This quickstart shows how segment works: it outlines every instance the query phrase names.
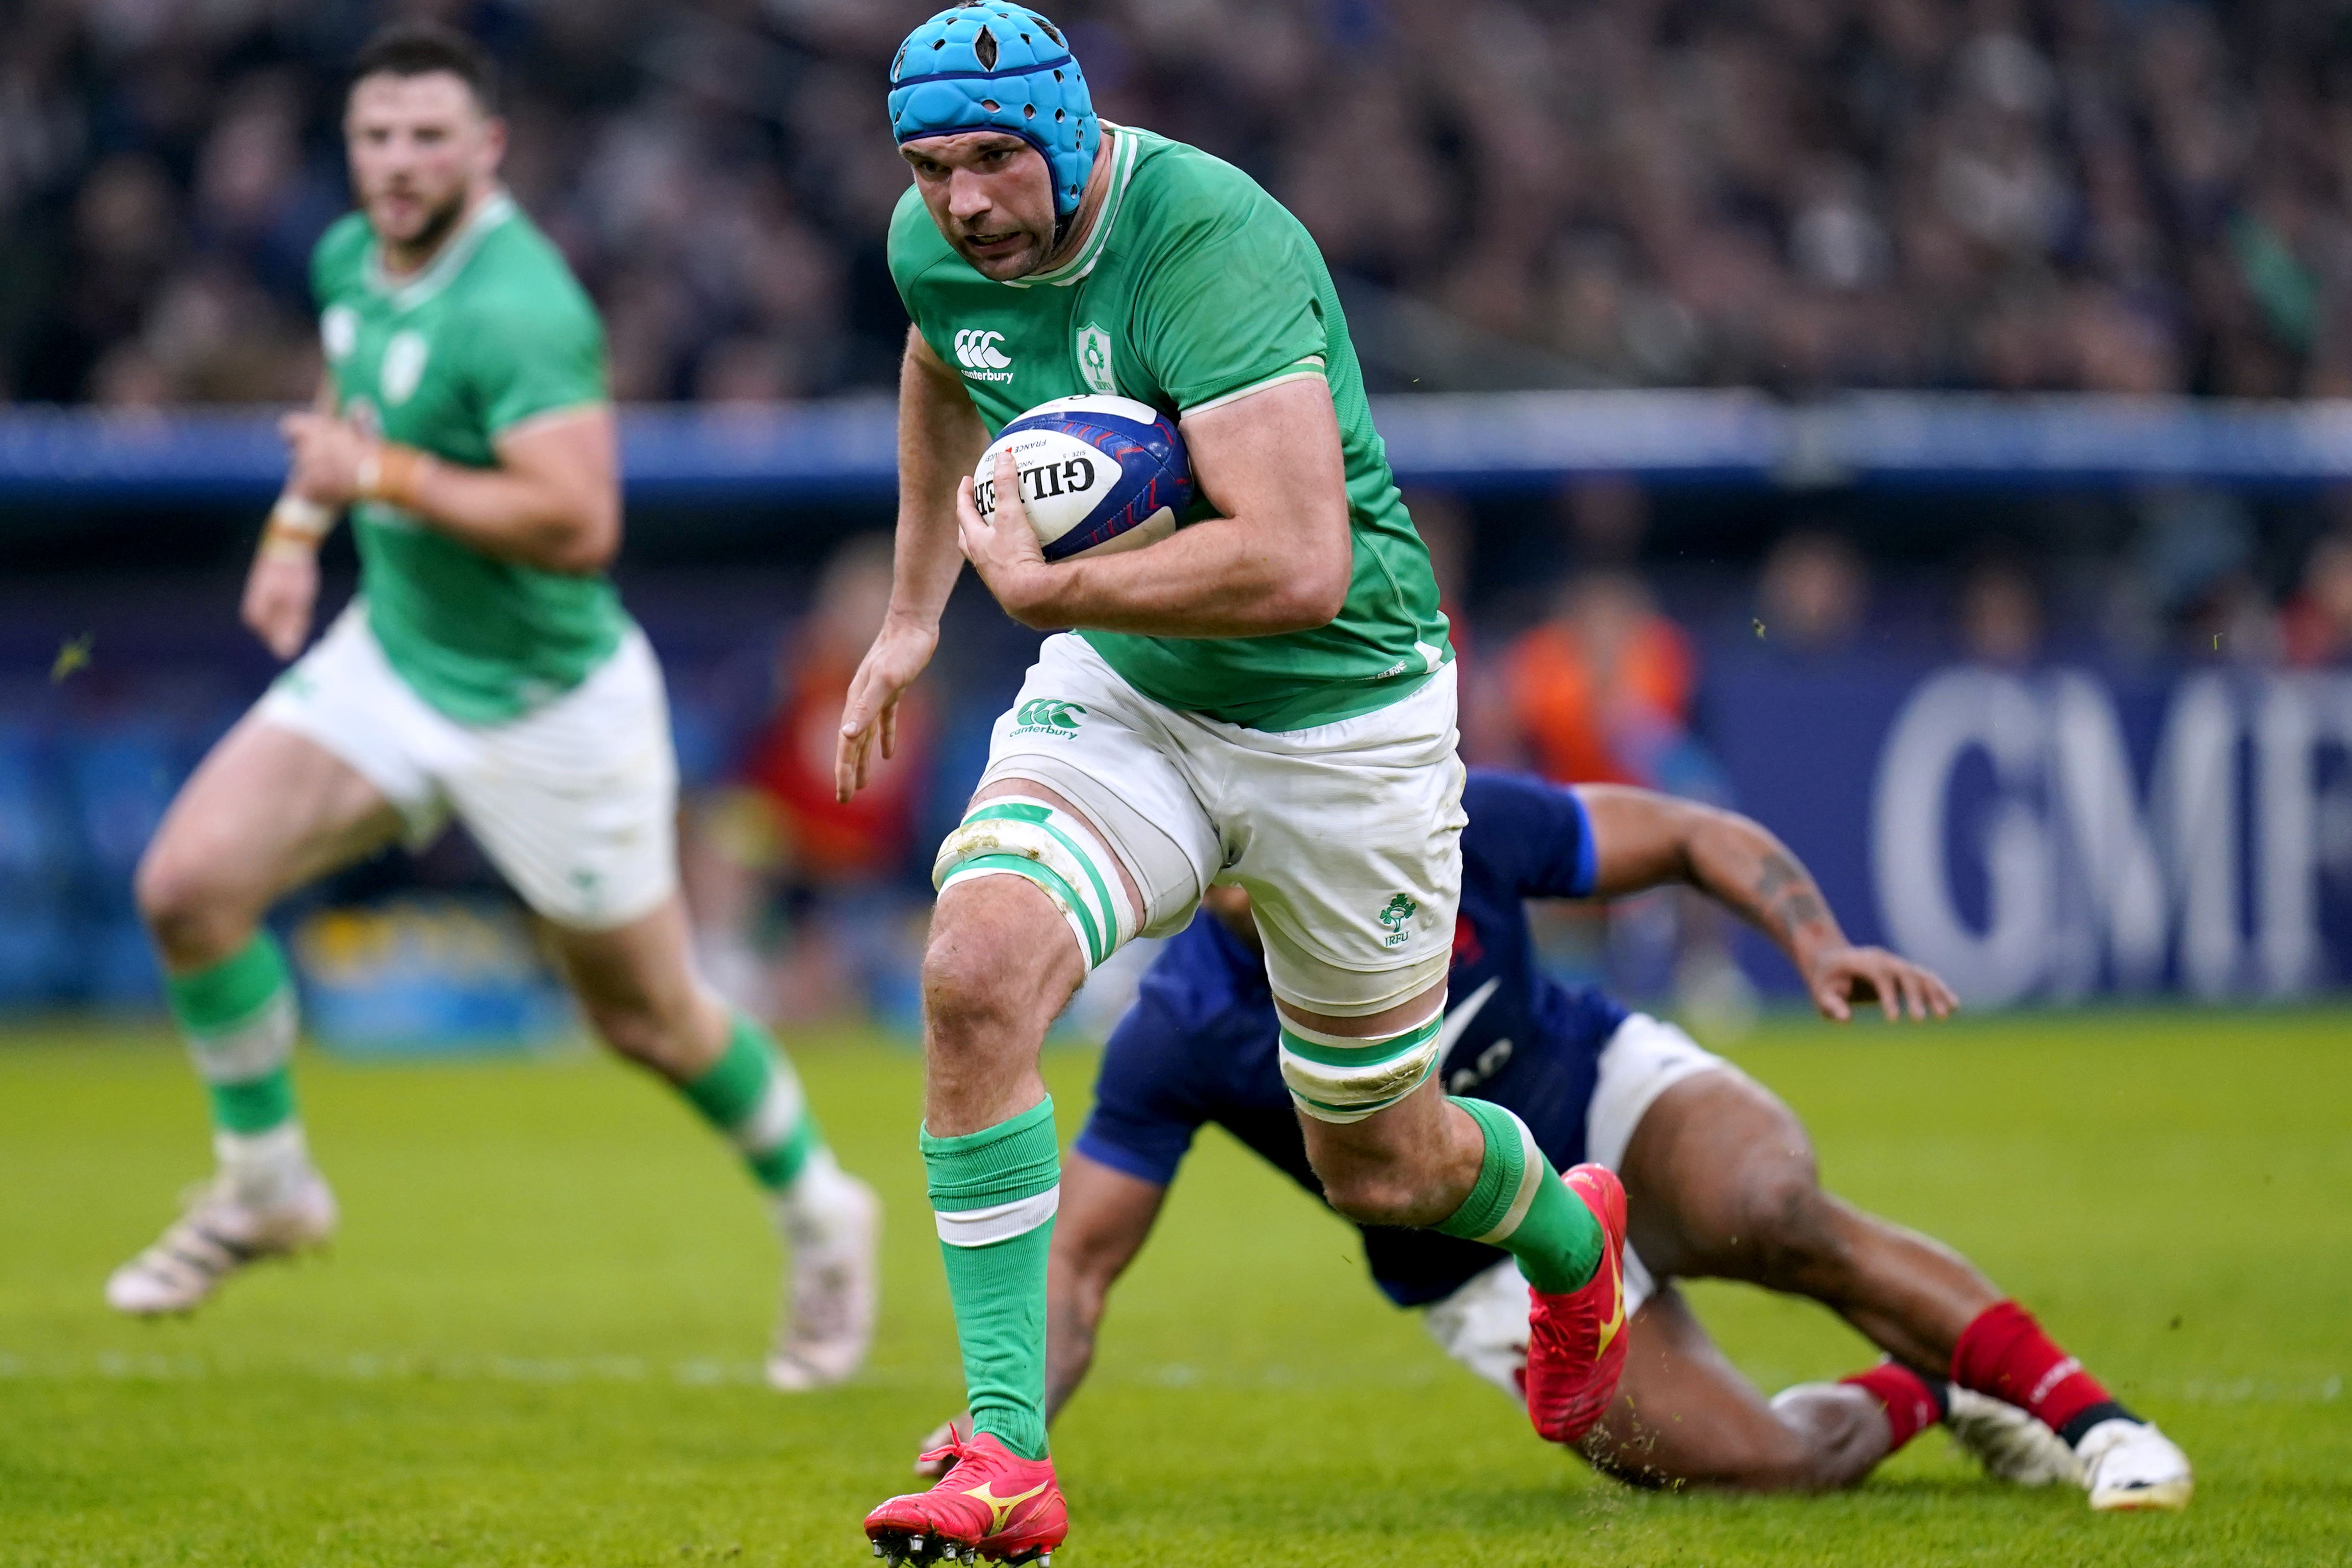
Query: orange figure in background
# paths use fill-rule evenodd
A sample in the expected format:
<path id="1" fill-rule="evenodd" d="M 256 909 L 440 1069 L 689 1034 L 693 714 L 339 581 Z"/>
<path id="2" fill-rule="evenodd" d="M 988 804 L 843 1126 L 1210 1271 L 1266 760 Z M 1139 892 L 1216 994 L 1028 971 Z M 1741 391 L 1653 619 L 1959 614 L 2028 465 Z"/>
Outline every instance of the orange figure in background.
<path id="1" fill-rule="evenodd" d="M 1565 585 L 1552 616 L 1518 637 L 1507 652 L 1505 678 L 1509 707 L 1533 766 L 1557 782 L 1632 784 L 1655 787 L 1659 761 L 1685 737 L 1697 679 L 1697 658 L 1684 632 L 1659 611 L 1647 588 L 1629 572 L 1610 570 L 1580 574 Z"/>
<path id="2" fill-rule="evenodd" d="M 827 563 L 810 609 L 780 646 L 776 674 L 777 703 L 749 748 L 735 781 L 698 804 L 689 815 L 684 865 L 705 974 L 732 1001 L 771 1019 L 796 1020 L 863 1011 L 880 976 L 911 967 L 904 925 L 919 916 L 898 883 L 912 847 L 929 752 L 929 708 L 919 687 L 900 704 L 893 758 L 878 759 L 871 785 L 846 805 L 836 800 L 832 767 L 840 718 L 851 678 L 888 604 L 891 539 L 877 533 L 845 542 Z"/>

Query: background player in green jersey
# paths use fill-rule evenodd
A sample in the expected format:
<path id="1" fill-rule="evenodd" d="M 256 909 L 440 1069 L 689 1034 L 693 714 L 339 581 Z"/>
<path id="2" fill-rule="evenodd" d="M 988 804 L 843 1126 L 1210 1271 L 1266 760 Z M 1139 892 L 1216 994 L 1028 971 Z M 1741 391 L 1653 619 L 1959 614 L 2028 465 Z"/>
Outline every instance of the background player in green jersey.
<path id="1" fill-rule="evenodd" d="M 455 814 L 550 929 L 574 993 L 606 1043 L 667 1079 L 741 1152 L 794 1248 L 792 1311 L 769 1365 L 772 1382 L 795 1388 L 840 1380 L 863 1360 L 874 1313 L 875 1198 L 833 1162 L 786 1062 L 763 1027 L 720 1004 L 695 975 L 676 874 L 675 766 L 659 667 L 603 574 L 621 539 L 619 485 L 601 324 L 563 261 L 497 184 L 502 143 L 487 58 L 461 34 L 415 26 L 383 33 L 358 58 L 344 129 L 360 206 L 322 238 L 312 264 L 328 374 L 314 412 L 286 420 L 292 469 L 247 580 L 243 616 L 280 658 L 307 641 L 318 584 L 317 542 L 349 507 L 362 562 L 361 597 L 207 757 L 174 802 L 138 870 L 137 896 L 166 972 L 170 1001 L 211 1097 L 219 1172 L 180 1220 L 108 1282 L 109 1301 L 132 1314 L 188 1310 L 241 1265 L 321 1242 L 335 1226 L 335 1203 L 309 1156 L 289 1076 L 297 1008 L 285 962 L 261 920 L 283 893 L 400 838 L 421 844 Z"/>
<path id="2" fill-rule="evenodd" d="M 836 771 L 845 799 L 891 741 L 892 707 L 933 654 L 940 613 L 966 559 L 1007 611 L 1030 626 L 1082 628 L 1047 640 L 1013 710 L 998 721 L 982 787 L 934 866 L 940 894 L 924 970 L 928 1077 L 921 1141 L 976 1426 L 932 1490 L 889 1500 L 867 1517 L 868 1537 L 892 1559 L 1039 1558 L 1067 1532 L 1043 1420 L 1046 1258 L 1058 1189 L 1058 1137 L 1035 1058 L 1045 1030 L 1087 972 L 1129 937 L 1180 930 L 1213 882 L 1244 886 L 1257 912 L 1281 1025 L 1280 1063 L 1329 1200 L 1360 1222 L 1441 1228 L 1512 1251 L 1534 1288 L 1528 1390 L 1538 1429 L 1569 1441 L 1605 1408 L 1622 1360 L 1622 1190 L 1598 1166 L 1558 1177 L 1511 1111 L 1443 1096 L 1435 1065 L 1460 877 L 1461 786 L 1451 654 L 1427 556 L 1397 495 L 1329 278 L 1307 231 L 1242 172 L 1184 144 L 1096 120 L 1078 64 L 1048 18 L 1001 0 L 942 11 L 910 35 L 891 66 L 893 129 L 916 180 L 892 222 L 889 264 L 913 322 L 899 387 L 900 504 L 891 610 L 849 693 Z M 970 477 L 993 430 L 1041 401 L 1088 392 L 1122 394 L 1178 416 L 1205 506 L 1170 539 L 1124 553 L 1046 565 L 1003 460 L 992 524 L 972 508 Z"/>

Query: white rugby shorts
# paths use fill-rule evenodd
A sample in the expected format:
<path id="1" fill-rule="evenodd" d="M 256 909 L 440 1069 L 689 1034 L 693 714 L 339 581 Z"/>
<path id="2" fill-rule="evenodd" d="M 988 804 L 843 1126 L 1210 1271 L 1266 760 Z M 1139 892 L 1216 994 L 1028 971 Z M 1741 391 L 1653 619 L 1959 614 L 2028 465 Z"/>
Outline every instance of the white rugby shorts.
<path id="1" fill-rule="evenodd" d="M 1448 969 L 1460 886 L 1463 769 L 1455 752 L 1455 670 L 1449 663 L 1405 699 L 1351 719 L 1296 731 L 1265 732 L 1174 710 L 1140 694 L 1080 637 L 1061 633 L 1045 640 L 1012 710 L 997 721 L 982 785 L 1027 779 L 1064 796 L 1097 829 L 1140 889 L 1139 934 L 1162 936 L 1181 929 L 1212 883 L 1240 884 L 1250 893 L 1274 994 L 1294 1008 L 1343 1018 L 1380 1012 L 1443 983 Z"/>
<path id="2" fill-rule="evenodd" d="M 633 626 L 614 654 L 576 688 L 511 721 L 484 727 L 459 723 L 425 703 L 393 668 L 369 627 L 362 603 L 353 602 L 316 645 L 283 674 L 254 710 L 259 720 L 304 736 L 337 757 L 373 785 L 400 812 L 411 849 L 429 845 L 454 815 L 532 910 L 567 929 L 601 930 L 625 924 L 659 906 L 677 887 L 677 771 L 660 668 L 642 632 Z"/>
<path id="3" fill-rule="evenodd" d="M 1587 1113 L 1585 1159 L 1618 1172 L 1641 1119 L 1665 1090 L 1686 1078 L 1709 1071 L 1739 1072 L 1738 1068 L 1698 1045 L 1682 1028 L 1643 1014 L 1633 1014 L 1612 1035 L 1598 1060 L 1598 1079 Z M 1447 1354 L 1520 1403 L 1528 1338 L 1527 1282 L 1513 1260 L 1504 1259 L 1424 1311 L 1424 1325 Z M 1626 1316 L 1630 1319 L 1661 1285 L 1629 1242 L 1622 1254 Z"/>

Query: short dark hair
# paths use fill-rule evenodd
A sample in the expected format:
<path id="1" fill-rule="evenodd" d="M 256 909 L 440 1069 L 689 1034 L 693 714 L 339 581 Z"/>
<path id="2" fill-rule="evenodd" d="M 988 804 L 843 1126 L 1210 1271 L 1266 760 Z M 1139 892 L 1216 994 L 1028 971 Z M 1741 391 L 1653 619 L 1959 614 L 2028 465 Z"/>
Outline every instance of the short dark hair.
<path id="1" fill-rule="evenodd" d="M 352 84 L 379 73 L 408 78 L 446 71 L 463 80 L 485 113 L 498 112 L 497 68 L 490 56 L 470 36 L 444 25 L 425 20 L 396 23 L 379 31 L 362 47 L 352 64 Z"/>

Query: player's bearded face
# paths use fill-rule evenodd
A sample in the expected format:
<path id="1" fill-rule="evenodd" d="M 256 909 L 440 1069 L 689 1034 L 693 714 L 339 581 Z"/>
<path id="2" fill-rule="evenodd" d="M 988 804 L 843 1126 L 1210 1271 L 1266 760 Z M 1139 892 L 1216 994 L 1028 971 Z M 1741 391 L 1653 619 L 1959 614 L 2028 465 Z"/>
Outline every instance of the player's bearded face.
<path id="1" fill-rule="evenodd" d="M 500 124 L 485 114 L 467 84 L 444 71 L 407 77 L 385 73 L 369 77 L 353 85 L 344 126 L 352 186 L 377 236 L 389 247 L 429 250 L 457 226 L 472 198 L 493 181 L 503 142 Z"/>
<path id="2" fill-rule="evenodd" d="M 983 132 L 920 139 L 902 148 L 925 204 L 943 237 L 975 270 L 994 280 L 1015 279 L 1039 269 L 1053 249 L 1055 226 L 1051 175 L 1043 157 L 1029 143 L 1003 132 Z"/>

